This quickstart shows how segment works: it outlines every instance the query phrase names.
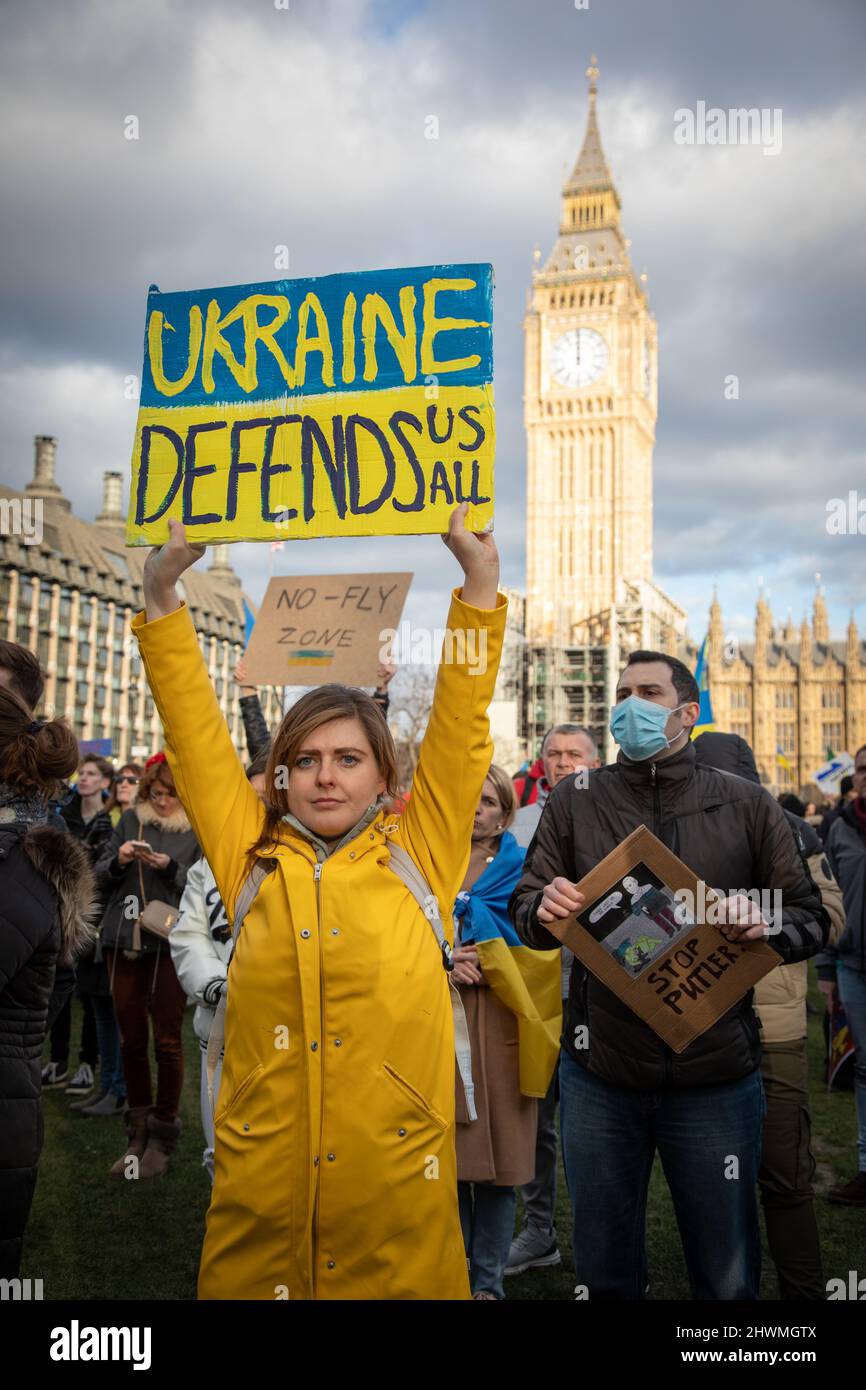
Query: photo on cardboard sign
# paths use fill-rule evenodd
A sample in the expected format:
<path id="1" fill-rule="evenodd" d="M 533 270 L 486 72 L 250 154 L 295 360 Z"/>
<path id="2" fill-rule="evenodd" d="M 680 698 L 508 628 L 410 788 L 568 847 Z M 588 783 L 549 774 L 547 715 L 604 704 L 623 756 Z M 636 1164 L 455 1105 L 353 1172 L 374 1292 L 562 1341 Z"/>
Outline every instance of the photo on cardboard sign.
<path id="1" fill-rule="evenodd" d="M 682 903 L 677 902 L 674 893 L 642 860 L 578 915 L 578 920 L 621 967 L 632 977 L 637 977 L 684 933 L 694 926 L 694 919 Z"/>

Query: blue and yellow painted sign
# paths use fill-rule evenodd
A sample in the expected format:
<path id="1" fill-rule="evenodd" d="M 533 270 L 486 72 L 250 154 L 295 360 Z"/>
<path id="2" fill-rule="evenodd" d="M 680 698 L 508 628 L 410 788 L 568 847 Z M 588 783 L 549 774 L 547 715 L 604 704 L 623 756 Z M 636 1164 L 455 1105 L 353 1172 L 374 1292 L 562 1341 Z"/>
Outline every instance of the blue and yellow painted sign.
<path id="1" fill-rule="evenodd" d="M 132 546 L 159 543 L 168 538 L 168 519 L 182 520 L 193 543 L 324 536 L 444 532 L 455 504 L 470 502 L 468 525 L 480 531 L 492 520 L 495 433 L 492 377 L 492 267 L 484 263 L 376 271 L 167 294 L 152 286 L 148 296 L 142 386 L 134 449 L 127 540 Z"/>

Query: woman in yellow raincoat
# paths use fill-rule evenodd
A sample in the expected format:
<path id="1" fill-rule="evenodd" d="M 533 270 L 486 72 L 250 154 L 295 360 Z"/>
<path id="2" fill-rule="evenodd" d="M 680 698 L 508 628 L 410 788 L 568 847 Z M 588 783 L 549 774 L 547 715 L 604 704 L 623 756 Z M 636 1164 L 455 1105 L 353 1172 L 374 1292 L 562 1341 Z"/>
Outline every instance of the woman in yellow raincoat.
<path id="1" fill-rule="evenodd" d="M 408 853 L 436 896 L 446 919 L 466 869 L 475 810 L 491 757 L 487 709 L 493 693 L 505 624 L 506 601 L 497 591 L 499 566 L 493 537 L 465 530 L 465 506 L 454 511 L 446 543 L 463 567 L 465 582 L 452 598 L 447 627 L 464 635 L 450 650 L 469 659 L 440 665 L 432 711 L 407 807 L 399 819 L 385 815 L 382 802 L 394 791 L 395 760 L 392 739 L 375 705 L 364 693 L 335 685 L 310 692 L 288 713 L 273 741 L 264 806 L 246 780 L 209 680 L 191 620 L 174 587 L 181 573 L 205 552 L 187 545 L 182 526 L 171 522 L 171 540 L 148 557 L 144 579 L 146 610 L 133 623 L 166 737 L 166 752 L 182 799 L 231 920 L 238 894 L 257 855 L 275 862 L 243 922 L 230 968 L 223 1069 L 215 1117 L 215 1179 L 200 1268 L 199 1297 L 208 1299 L 454 1299 L 470 1297 L 456 1197 L 453 1021 L 447 976 L 432 927 L 409 890 L 388 866 L 392 843 Z"/>

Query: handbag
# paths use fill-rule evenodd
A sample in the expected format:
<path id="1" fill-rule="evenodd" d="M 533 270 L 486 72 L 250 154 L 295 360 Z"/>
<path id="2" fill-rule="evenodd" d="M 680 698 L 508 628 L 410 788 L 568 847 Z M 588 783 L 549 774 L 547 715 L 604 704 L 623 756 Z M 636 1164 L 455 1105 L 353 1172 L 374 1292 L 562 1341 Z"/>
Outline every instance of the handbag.
<path id="1" fill-rule="evenodd" d="M 167 941 L 171 931 L 179 915 L 179 909 L 157 899 L 148 902 L 145 891 L 142 866 L 140 859 L 138 864 L 141 898 L 144 906 L 133 927 L 133 951 L 141 951 L 141 940 L 140 933 L 142 929 L 163 941 Z"/>

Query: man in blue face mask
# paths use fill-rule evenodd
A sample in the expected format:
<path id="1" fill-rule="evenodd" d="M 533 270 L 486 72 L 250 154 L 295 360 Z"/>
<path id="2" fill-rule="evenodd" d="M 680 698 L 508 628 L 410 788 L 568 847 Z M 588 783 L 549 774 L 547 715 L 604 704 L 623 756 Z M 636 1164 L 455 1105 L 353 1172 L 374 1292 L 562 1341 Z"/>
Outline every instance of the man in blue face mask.
<path id="1" fill-rule="evenodd" d="M 579 962 L 574 961 L 559 1071 L 562 1143 L 574 1223 L 573 1246 L 577 1281 L 590 1298 L 638 1299 L 648 1288 L 644 1234 L 647 1188 L 657 1150 L 671 1191 L 694 1298 L 736 1300 L 758 1298 L 761 1252 L 756 1193 L 764 1111 L 758 1026 L 750 993 L 678 1055 Z M 830 926 L 818 890 L 805 869 L 781 808 L 760 785 L 698 764 L 690 738 L 700 708 L 694 676 L 679 660 L 658 651 L 637 651 L 631 657 L 618 683 L 610 730 L 621 748 L 616 763 L 597 769 L 583 786 L 568 778 L 551 792 L 510 904 L 511 919 L 520 938 L 535 949 L 553 949 L 560 944 L 546 926 L 585 906 L 576 884 L 635 829 L 644 824 L 692 869 L 698 878 L 729 900 L 720 931 L 731 941 L 765 938 L 787 964 L 806 959 L 820 950 Z M 782 913 L 770 926 L 744 893 L 754 889 L 781 893 Z"/>

